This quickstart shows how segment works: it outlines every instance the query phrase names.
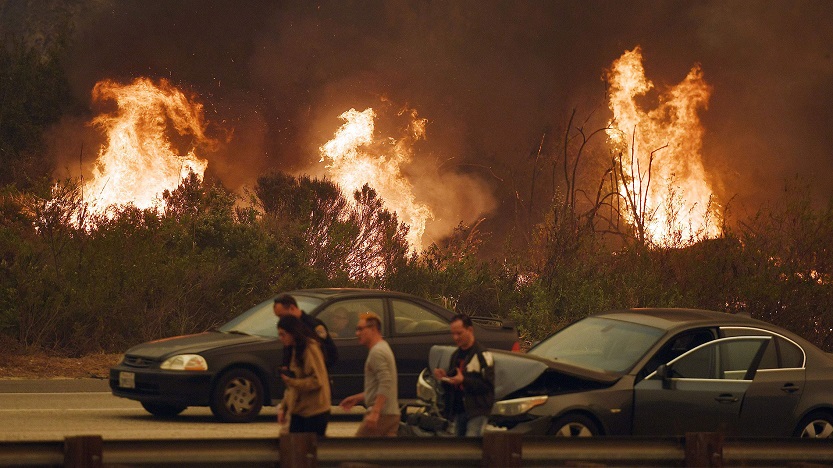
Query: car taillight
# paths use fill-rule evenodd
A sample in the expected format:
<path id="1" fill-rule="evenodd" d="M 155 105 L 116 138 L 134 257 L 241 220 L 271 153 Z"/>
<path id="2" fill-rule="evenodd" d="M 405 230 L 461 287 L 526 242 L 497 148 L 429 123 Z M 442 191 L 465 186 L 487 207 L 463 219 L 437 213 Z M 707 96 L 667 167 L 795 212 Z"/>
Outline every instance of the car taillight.
<path id="1" fill-rule="evenodd" d="M 514 352 L 519 352 L 521 351 L 519 342 L 517 340 L 513 345 L 511 351 Z"/>

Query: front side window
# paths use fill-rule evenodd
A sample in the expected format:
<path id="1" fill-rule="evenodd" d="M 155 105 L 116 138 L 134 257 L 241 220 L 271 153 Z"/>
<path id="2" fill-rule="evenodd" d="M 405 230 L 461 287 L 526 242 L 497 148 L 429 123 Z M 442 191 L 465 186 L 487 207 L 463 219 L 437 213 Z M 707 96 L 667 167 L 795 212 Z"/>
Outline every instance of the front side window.
<path id="1" fill-rule="evenodd" d="M 275 317 L 273 309 L 274 303 L 274 298 L 271 298 L 251 308 L 217 329 L 220 331 L 225 332 L 241 333 L 261 336 L 269 338 L 277 338 L 277 317 Z M 300 309 L 308 312 L 319 306 L 323 301 L 317 297 L 294 295 Z"/>
<path id="2" fill-rule="evenodd" d="M 645 366 L 639 373 L 639 380 L 655 371 L 658 366 L 662 364 L 666 364 L 685 353 L 699 346 L 716 338 L 716 330 L 709 328 L 702 328 L 698 329 L 687 330 L 674 336 L 665 343 L 651 358 Z"/>

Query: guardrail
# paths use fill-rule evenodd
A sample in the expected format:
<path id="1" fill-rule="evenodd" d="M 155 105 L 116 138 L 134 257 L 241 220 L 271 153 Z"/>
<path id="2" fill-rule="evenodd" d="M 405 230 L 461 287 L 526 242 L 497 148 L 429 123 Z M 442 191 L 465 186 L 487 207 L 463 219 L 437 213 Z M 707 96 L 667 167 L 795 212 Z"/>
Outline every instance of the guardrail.
<path id="1" fill-rule="evenodd" d="M 833 462 L 833 439 L 774 439 L 726 438 L 716 433 L 689 433 L 685 437 L 653 438 L 598 437 L 586 438 L 521 437 L 517 434 L 488 433 L 482 438 L 318 438 L 313 434 L 286 434 L 278 439 L 255 439 L 105 440 L 100 436 L 76 436 L 53 442 L 10 441 L 0 443 L 0 466 L 54 466 L 94 468 L 108 466 L 277 466 L 293 468 L 307 467 L 470 466 L 501 467 L 577 466 L 830 466 Z"/>

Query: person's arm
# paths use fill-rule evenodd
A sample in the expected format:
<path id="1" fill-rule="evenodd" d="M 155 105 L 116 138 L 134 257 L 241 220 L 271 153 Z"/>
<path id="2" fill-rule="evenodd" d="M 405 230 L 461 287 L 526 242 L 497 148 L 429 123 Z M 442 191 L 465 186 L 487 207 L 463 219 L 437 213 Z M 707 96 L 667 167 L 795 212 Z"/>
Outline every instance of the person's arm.
<path id="1" fill-rule="evenodd" d="M 327 372 L 322 353 L 317 343 L 310 342 L 306 348 L 304 359 L 304 369 L 305 377 L 295 378 L 285 378 L 284 382 L 291 386 L 304 391 L 316 390 L 322 386 L 322 382 L 327 381 Z"/>
<path id="2" fill-rule="evenodd" d="M 389 360 L 387 355 L 380 351 L 375 351 L 379 348 L 374 348 L 369 355 L 369 363 L 376 375 L 379 386 L 377 392 L 377 403 L 379 399 L 378 396 L 381 395 L 385 397 L 393 393 L 393 387 L 397 376 Z M 377 405 L 374 402 L 374 407 Z M 382 405 L 379 410 L 384 406 Z"/>
<path id="3" fill-rule="evenodd" d="M 356 405 L 364 400 L 365 396 L 364 392 L 358 394 L 352 395 L 345 398 L 338 404 L 343 410 L 348 411 Z"/>
<path id="4" fill-rule="evenodd" d="M 384 407 L 385 403 L 387 400 L 387 396 L 381 393 L 377 393 L 375 401 L 370 411 L 366 415 L 364 419 L 366 423 L 369 427 L 375 427 L 378 423 L 381 412 Z"/>
<path id="5" fill-rule="evenodd" d="M 434 377 L 439 381 L 445 386 L 453 385 L 448 382 L 442 380 L 443 378 L 450 377 L 456 375 L 457 371 L 453 364 L 458 360 L 459 349 L 452 354 L 449 363 L 449 369 L 436 368 L 434 371 Z"/>
<path id="6" fill-rule="evenodd" d="M 287 386 L 284 391 L 284 394 L 281 401 L 277 407 L 277 422 L 281 424 L 285 423 L 286 419 L 287 403 L 288 397 L 290 393 L 289 387 Z"/>
<path id="7" fill-rule="evenodd" d="M 277 421 L 280 425 L 284 423 L 286 419 L 285 414 L 286 408 L 285 410 L 285 405 L 281 404 L 278 406 L 277 413 Z"/>
<path id="8" fill-rule="evenodd" d="M 308 324 L 319 339 L 319 343 L 322 348 L 322 353 L 326 367 L 329 368 L 337 362 L 338 358 L 338 349 L 326 324 L 321 320 L 305 313 L 302 317 L 306 320 L 309 320 Z"/>
<path id="9" fill-rule="evenodd" d="M 322 341 L 322 346 L 326 352 L 324 361 L 326 366 L 330 367 L 336 363 L 338 359 L 338 349 L 329 331 L 327 331 L 326 336 Z"/>

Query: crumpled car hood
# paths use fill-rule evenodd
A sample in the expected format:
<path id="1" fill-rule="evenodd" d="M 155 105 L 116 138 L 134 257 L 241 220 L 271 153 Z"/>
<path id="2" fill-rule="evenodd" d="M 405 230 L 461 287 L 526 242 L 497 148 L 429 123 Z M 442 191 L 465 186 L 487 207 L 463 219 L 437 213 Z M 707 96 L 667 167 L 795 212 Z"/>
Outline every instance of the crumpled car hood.
<path id="1" fill-rule="evenodd" d="M 527 354 L 493 349 L 489 349 L 495 359 L 495 396 L 498 400 L 534 382 L 542 373 L 548 369 L 574 377 L 600 383 L 612 384 L 619 379 L 620 375 L 575 366 Z M 451 356 L 457 347 L 435 345 L 429 351 L 429 368 L 434 369 L 439 367 L 447 369 L 449 365 Z"/>

